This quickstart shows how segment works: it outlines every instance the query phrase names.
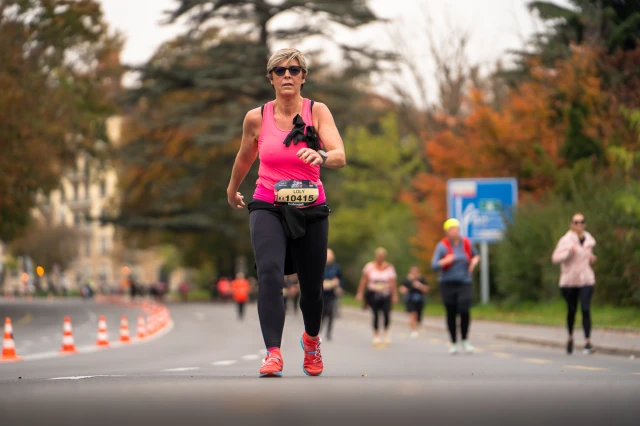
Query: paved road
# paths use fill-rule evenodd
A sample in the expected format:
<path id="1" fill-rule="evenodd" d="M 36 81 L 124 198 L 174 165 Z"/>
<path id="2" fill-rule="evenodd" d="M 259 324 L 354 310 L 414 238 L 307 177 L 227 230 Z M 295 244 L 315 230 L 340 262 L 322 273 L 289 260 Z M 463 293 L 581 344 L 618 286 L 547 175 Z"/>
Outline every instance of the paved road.
<path id="1" fill-rule="evenodd" d="M 417 340 L 410 340 L 398 323 L 391 346 L 383 349 L 373 349 L 367 321 L 346 318 L 337 323 L 334 340 L 322 344 L 326 369 L 322 377 L 308 378 L 301 370 L 302 353 L 298 343 L 302 325 L 299 317 L 288 317 L 283 345 L 284 379 L 258 379 L 257 373 L 263 353 L 254 305 L 244 323 L 237 322 L 231 306 L 171 305 L 175 327 L 163 337 L 144 343 L 81 355 L 14 363 L 0 364 L 0 422 L 9 425 L 98 425 L 121 424 L 141 425 L 234 424 L 286 425 L 293 424 L 325 425 L 466 424 L 476 425 L 523 424 L 637 425 L 640 414 L 640 361 L 620 357 L 576 354 L 570 358 L 560 351 L 495 341 L 486 336 L 475 336 L 479 354 L 452 357 L 447 354 L 445 336 L 434 332 L 425 333 Z M 99 308 L 116 318 L 123 308 L 89 305 L 81 306 L 96 314 Z M 16 324 L 16 336 L 26 337 L 39 331 Z M 60 312 L 55 302 L 44 307 Z"/>

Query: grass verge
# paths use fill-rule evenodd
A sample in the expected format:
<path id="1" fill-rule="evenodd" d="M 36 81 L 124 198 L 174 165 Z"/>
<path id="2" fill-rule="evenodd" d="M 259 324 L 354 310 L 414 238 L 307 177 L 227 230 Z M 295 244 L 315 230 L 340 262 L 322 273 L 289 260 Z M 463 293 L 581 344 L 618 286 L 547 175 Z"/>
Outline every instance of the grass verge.
<path id="1" fill-rule="evenodd" d="M 473 319 L 523 324 L 559 326 L 564 326 L 566 319 L 566 307 L 564 301 L 554 301 L 545 303 L 525 303 L 513 306 L 507 306 L 498 304 L 476 305 L 472 308 Z M 637 308 L 593 305 L 592 310 L 592 321 L 595 328 L 607 328 L 640 330 L 640 315 Z M 424 312 L 424 316 L 441 317 L 445 315 L 444 306 L 438 301 L 428 302 Z M 343 305 L 348 306 L 361 307 L 363 303 L 356 301 L 352 295 L 346 295 L 340 300 Z M 394 305 L 393 310 L 403 311 L 406 307 L 401 303 Z M 576 323 L 579 327 L 581 319 L 577 318 Z"/>

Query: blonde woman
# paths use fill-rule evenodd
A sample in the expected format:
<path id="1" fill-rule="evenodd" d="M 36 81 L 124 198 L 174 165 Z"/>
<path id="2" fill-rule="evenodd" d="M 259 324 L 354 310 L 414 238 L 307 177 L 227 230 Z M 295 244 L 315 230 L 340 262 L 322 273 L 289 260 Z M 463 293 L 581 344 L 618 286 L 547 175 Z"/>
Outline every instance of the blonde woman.
<path id="1" fill-rule="evenodd" d="M 397 283 L 397 275 L 394 266 L 386 260 L 387 251 L 381 247 L 376 249 L 374 261 L 368 262 L 363 269 L 356 298 L 360 301 L 364 300 L 365 288 L 367 291 L 367 301 L 372 310 L 373 316 L 373 344 L 376 345 L 381 343 L 390 344 L 390 338 L 389 331 L 390 325 L 392 304 L 398 302 Z M 380 313 L 382 313 L 384 320 L 384 335 L 382 340 L 380 334 Z"/>
<path id="2" fill-rule="evenodd" d="M 307 60 L 299 50 L 289 48 L 276 51 L 269 60 L 266 68 L 268 80 L 275 90 L 275 100 L 248 112 L 244 121 L 241 145 L 235 161 L 227 192 L 228 202 L 235 209 L 245 208 L 244 197 L 237 191 L 256 158 L 260 157 L 257 183 L 252 202 L 248 206 L 250 213 L 250 231 L 259 282 L 258 299 L 258 312 L 263 337 L 268 353 L 260 370 L 260 377 L 282 376 L 283 361 L 280 349 L 285 318 L 284 302 L 282 296 L 285 275 L 297 273 L 300 284 L 300 303 L 305 329 L 300 341 L 304 352 L 303 371 L 310 376 L 320 375 L 323 370 L 319 334 L 323 310 L 323 281 L 327 250 L 330 212 L 320 174 L 321 167 L 340 168 L 346 163 L 343 143 L 327 105 L 301 97 L 301 90 L 308 76 Z"/>

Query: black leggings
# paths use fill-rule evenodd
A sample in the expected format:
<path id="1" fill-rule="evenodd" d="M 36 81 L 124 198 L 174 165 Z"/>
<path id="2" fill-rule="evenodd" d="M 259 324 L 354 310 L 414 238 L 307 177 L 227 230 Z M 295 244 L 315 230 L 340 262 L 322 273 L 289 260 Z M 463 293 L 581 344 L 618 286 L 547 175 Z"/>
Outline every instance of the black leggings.
<path id="1" fill-rule="evenodd" d="M 300 304 L 306 333 L 311 336 L 317 336 L 320 330 L 323 308 L 323 281 L 326 262 L 329 224 L 327 219 L 307 224 L 305 236 L 294 240 L 286 237 L 284 228 L 278 215 L 266 210 L 254 210 L 250 214 L 251 239 L 258 272 L 258 313 L 264 341 L 267 348 L 280 347 L 285 319 L 285 310 L 282 289 L 284 285 L 285 258 L 288 246 L 296 268 L 300 285 Z"/>
<path id="2" fill-rule="evenodd" d="M 581 307 L 582 320 L 585 338 L 590 338 L 591 332 L 591 325 L 590 304 L 594 289 L 594 285 L 586 285 L 582 287 L 562 287 L 561 290 L 563 296 L 567 304 L 568 309 L 567 316 L 567 326 L 570 337 L 573 333 L 578 301 L 579 299 Z"/>
<path id="3" fill-rule="evenodd" d="M 373 314 L 373 329 L 377 331 L 379 330 L 379 312 L 382 311 L 384 318 L 384 329 L 387 330 L 390 325 L 391 298 L 391 296 L 382 297 L 374 294 L 370 295 L 369 305 L 371 306 Z"/>
<path id="4" fill-rule="evenodd" d="M 243 319 L 244 317 L 244 310 L 245 302 L 237 302 L 238 313 L 238 317 L 239 319 Z"/>
<path id="5" fill-rule="evenodd" d="M 336 297 L 335 295 L 325 295 L 324 298 L 323 324 L 326 324 L 326 328 L 325 331 L 328 339 L 331 339 L 335 309 L 335 305 Z"/>
<path id="6" fill-rule="evenodd" d="M 472 288 L 470 283 L 464 282 L 452 281 L 450 282 L 441 282 L 441 289 L 442 297 L 446 310 L 446 317 L 447 325 L 452 343 L 457 343 L 457 330 L 456 323 L 457 315 L 460 314 L 462 340 L 467 340 L 470 322 L 470 311 L 472 299 Z"/>
<path id="7" fill-rule="evenodd" d="M 468 333 L 470 321 L 470 312 L 468 309 L 464 311 L 458 312 L 456 305 L 450 304 L 445 305 L 447 317 L 447 326 L 450 334 L 451 342 L 456 343 L 457 339 L 457 335 L 456 318 L 458 313 L 460 314 L 461 324 L 461 330 L 462 340 L 467 340 Z"/>

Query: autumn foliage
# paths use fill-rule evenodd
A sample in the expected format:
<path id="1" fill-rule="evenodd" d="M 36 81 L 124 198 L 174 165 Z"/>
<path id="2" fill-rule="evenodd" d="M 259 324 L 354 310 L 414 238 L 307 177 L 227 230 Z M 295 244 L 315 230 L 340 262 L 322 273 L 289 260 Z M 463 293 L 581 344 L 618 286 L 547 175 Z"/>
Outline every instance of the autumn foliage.
<path id="1" fill-rule="evenodd" d="M 604 86 L 599 67 L 599 51 L 575 46 L 572 55 L 567 61 L 559 61 L 554 68 L 546 68 L 532 62 L 530 77 L 510 91 L 499 110 L 494 109 L 488 95 L 480 89 L 471 88 L 464 102 L 464 110 L 468 112 L 461 120 L 443 115 L 439 117 L 443 130 L 425 136 L 424 148 L 431 165 L 431 171 L 415 176 L 413 183 L 414 193 L 407 196 L 417 218 L 419 231 L 414 241 L 420 259 L 429 259 L 434 243 L 442 235 L 441 226 L 446 216 L 446 181 L 451 178 L 474 177 L 517 177 L 521 199 L 535 198 L 556 185 L 559 170 L 587 157 L 598 167 L 606 168 L 608 163 L 606 153 L 609 146 L 631 140 L 620 136 L 620 130 L 616 123 L 620 118 L 620 103 Z"/>

